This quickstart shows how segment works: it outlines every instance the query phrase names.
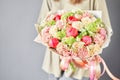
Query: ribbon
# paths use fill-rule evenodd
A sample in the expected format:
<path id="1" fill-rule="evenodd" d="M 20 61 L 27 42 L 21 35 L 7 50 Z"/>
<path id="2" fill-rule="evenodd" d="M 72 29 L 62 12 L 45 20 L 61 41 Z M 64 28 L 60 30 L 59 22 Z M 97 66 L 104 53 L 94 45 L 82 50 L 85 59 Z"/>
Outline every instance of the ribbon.
<path id="1" fill-rule="evenodd" d="M 95 68 L 96 68 L 95 61 L 91 61 L 90 64 L 90 80 L 95 80 L 95 73 L 96 75 Z"/>
<path id="2" fill-rule="evenodd" d="M 98 78 L 102 76 L 105 72 L 106 71 L 109 77 L 113 80 L 120 80 L 120 79 L 116 77 L 112 74 L 108 68 L 108 67 L 105 62 L 103 58 L 102 58 L 98 55 L 95 56 L 91 58 L 91 59 L 87 61 L 85 60 L 81 60 L 75 59 L 71 57 L 62 57 L 61 60 L 61 69 L 65 71 L 66 70 L 67 70 L 71 62 L 75 64 L 74 65 L 80 68 L 85 68 L 89 69 L 90 73 L 90 80 L 98 80 Z M 97 68 L 98 70 L 97 65 L 101 63 L 102 63 L 103 65 L 103 70 L 101 74 L 99 69 L 98 71 Z"/>
<path id="3" fill-rule="evenodd" d="M 120 79 L 116 77 L 112 74 L 108 68 L 108 67 L 105 62 L 103 58 L 101 58 L 102 63 L 105 70 L 109 76 L 112 80 L 120 80 Z"/>
<path id="4" fill-rule="evenodd" d="M 70 57 L 61 57 L 61 61 L 60 66 L 63 71 L 64 69 L 64 71 L 68 69 L 70 63 L 72 58 Z"/>

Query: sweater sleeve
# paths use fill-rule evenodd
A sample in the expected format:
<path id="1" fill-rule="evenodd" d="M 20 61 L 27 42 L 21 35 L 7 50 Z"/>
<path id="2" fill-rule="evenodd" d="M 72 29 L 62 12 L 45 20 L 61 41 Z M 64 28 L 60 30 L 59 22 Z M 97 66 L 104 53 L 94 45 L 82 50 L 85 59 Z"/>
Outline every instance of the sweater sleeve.
<path id="1" fill-rule="evenodd" d="M 40 24 L 40 22 L 44 19 L 47 14 L 51 9 L 51 0 L 43 0 L 40 12 L 38 18 L 37 23 L 35 24 Z M 35 27 L 37 31 L 38 32 L 39 32 L 38 29 L 39 31 L 38 26 L 39 25 L 35 25 Z"/>
<path id="2" fill-rule="evenodd" d="M 35 25 L 35 27 L 38 33 L 37 37 L 34 39 L 35 42 L 40 43 L 41 42 L 40 38 L 39 29 L 39 25 L 41 22 L 45 17 L 51 9 L 52 3 L 51 5 L 51 0 L 43 0 L 41 8 L 37 22 Z"/>
<path id="3" fill-rule="evenodd" d="M 107 40 L 105 45 L 103 46 L 106 47 L 109 45 L 109 44 L 111 37 L 113 33 L 111 25 L 108 11 L 107 7 L 106 0 L 93 0 L 95 1 L 94 4 L 94 10 L 101 10 L 102 12 L 102 19 L 106 26 L 108 33 L 107 31 L 108 35 Z"/>

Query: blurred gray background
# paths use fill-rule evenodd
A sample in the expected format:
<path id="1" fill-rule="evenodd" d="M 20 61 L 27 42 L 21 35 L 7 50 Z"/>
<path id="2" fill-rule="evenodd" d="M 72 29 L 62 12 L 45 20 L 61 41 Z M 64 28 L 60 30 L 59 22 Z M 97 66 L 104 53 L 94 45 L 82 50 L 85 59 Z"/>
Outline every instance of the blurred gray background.
<path id="1" fill-rule="evenodd" d="M 45 47 L 40 44 L 38 44 L 34 42 L 33 41 L 37 34 L 34 25 L 36 23 L 39 13 L 41 6 L 42 0 L 0 0 L 0 80 L 48 80 L 48 76 L 41 68 L 42 62 L 44 57 Z M 108 48 L 104 49 L 102 56 L 105 60 L 109 68 L 113 74 L 120 78 L 120 8 L 119 10 L 120 4 L 120 0 L 106 0 L 107 2 L 108 8 L 112 26 L 113 27 L 114 35 L 112 36 L 112 40 Z M 100 80 L 110 80 L 110 79 L 105 73 L 104 76 L 102 76 Z"/>

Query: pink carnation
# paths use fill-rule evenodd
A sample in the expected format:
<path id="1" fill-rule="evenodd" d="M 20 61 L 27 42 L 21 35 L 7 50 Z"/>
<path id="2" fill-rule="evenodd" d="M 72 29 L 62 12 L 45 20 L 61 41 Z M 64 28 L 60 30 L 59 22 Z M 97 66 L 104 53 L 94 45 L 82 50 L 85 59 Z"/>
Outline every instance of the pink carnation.
<path id="1" fill-rule="evenodd" d="M 46 28 L 42 29 L 41 33 L 42 39 L 42 41 L 47 42 L 50 40 L 51 36 L 51 34 L 49 34 L 50 27 L 44 27 Z"/>
<path id="2" fill-rule="evenodd" d="M 79 57 L 83 59 L 87 57 L 88 56 L 88 52 L 87 48 L 83 47 L 84 48 L 79 49 L 78 56 Z"/>
<path id="3" fill-rule="evenodd" d="M 46 42 L 45 43 L 49 42 L 50 38 L 51 40 L 51 35 L 46 33 L 46 35 L 45 33 L 42 37 L 42 41 Z"/>
<path id="4" fill-rule="evenodd" d="M 103 28 L 101 28 L 99 32 L 104 38 L 105 39 L 107 33 L 105 29 Z"/>
<path id="5" fill-rule="evenodd" d="M 100 45 L 104 42 L 104 38 L 106 38 L 104 36 L 100 34 L 96 34 L 94 38 L 94 42 L 97 44 L 101 44 Z"/>
<path id="6" fill-rule="evenodd" d="M 66 56 L 66 57 L 71 55 L 71 51 L 66 47 L 68 46 L 62 43 L 59 43 L 56 48 L 57 52 L 61 55 Z"/>
<path id="7" fill-rule="evenodd" d="M 43 37 L 45 34 L 49 34 L 50 27 L 46 27 L 42 29 L 41 34 Z"/>

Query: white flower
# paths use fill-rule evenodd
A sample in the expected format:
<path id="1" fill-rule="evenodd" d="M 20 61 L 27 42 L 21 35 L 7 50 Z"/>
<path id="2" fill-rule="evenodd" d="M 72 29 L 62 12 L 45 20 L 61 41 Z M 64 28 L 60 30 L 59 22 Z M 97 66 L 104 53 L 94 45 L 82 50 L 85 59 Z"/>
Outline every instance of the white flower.
<path id="1" fill-rule="evenodd" d="M 54 26 L 51 27 L 49 33 L 54 37 L 56 37 L 56 34 L 58 30 L 58 27 L 54 25 Z"/>
<path id="2" fill-rule="evenodd" d="M 85 25 L 91 23 L 92 21 L 89 17 L 85 17 L 81 19 L 82 23 Z"/>
<path id="3" fill-rule="evenodd" d="M 80 28 L 84 27 L 82 23 L 79 21 L 76 21 L 72 22 L 72 27 L 78 29 L 76 30 L 80 30 Z"/>
<path id="4" fill-rule="evenodd" d="M 63 29 L 66 25 L 64 21 L 60 20 L 59 19 L 56 23 L 56 27 L 60 28 L 58 29 Z"/>
<path id="5" fill-rule="evenodd" d="M 51 15 L 53 14 L 49 15 L 46 19 L 48 20 L 46 21 L 53 20 L 55 16 L 56 15 Z"/>
<path id="6" fill-rule="evenodd" d="M 75 14 L 75 17 L 80 20 L 82 17 L 80 14 Z"/>

